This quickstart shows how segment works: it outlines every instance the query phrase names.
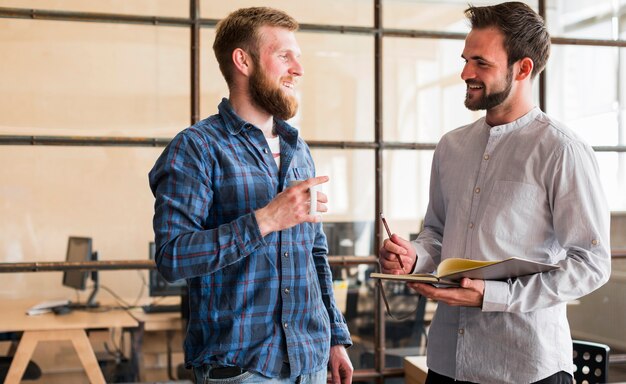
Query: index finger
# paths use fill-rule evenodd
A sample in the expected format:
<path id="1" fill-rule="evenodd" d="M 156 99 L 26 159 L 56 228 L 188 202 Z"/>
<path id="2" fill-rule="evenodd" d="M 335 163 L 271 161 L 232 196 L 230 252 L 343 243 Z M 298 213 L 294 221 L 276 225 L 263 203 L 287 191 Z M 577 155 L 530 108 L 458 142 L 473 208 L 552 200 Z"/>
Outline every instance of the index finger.
<path id="1" fill-rule="evenodd" d="M 317 185 L 325 183 L 329 181 L 329 177 L 327 176 L 319 176 L 307 179 L 298 185 L 305 189 L 307 189 Z"/>
<path id="2" fill-rule="evenodd" d="M 386 239 L 383 244 L 384 245 L 384 249 L 393 254 L 406 255 L 407 251 L 405 247 L 399 244 L 394 242 L 393 239 Z"/>

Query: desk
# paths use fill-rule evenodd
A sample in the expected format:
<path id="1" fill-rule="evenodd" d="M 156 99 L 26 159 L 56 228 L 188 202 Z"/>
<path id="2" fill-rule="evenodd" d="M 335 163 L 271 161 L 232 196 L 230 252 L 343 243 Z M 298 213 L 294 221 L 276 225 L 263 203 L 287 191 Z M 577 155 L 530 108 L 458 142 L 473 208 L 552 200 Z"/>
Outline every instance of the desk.
<path id="1" fill-rule="evenodd" d="M 140 309 L 132 311 L 133 316 L 140 322 L 144 324 L 144 331 L 148 332 L 155 331 L 179 331 L 183 330 L 183 321 L 179 312 L 166 313 L 156 313 L 146 314 Z"/>
<path id="2" fill-rule="evenodd" d="M 404 358 L 405 380 L 405 384 L 423 384 L 425 383 L 428 370 L 426 363 L 426 356 L 409 356 Z"/>
<path id="3" fill-rule="evenodd" d="M 77 310 L 65 315 L 57 315 L 50 313 L 32 316 L 26 315 L 26 310 L 37 301 L 17 300 L 13 301 L 3 301 L 3 311 L 0 317 L 0 332 L 23 332 L 22 336 L 6 378 L 5 384 L 19 383 L 26 367 L 39 341 L 47 341 L 70 340 L 84 368 L 91 383 L 105 383 L 105 380 L 86 332 L 87 329 L 118 328 L 136 328 L 140 325 L 135 318 L 125 311 L 121 310 L 114 310 L 103 312 Z"/>

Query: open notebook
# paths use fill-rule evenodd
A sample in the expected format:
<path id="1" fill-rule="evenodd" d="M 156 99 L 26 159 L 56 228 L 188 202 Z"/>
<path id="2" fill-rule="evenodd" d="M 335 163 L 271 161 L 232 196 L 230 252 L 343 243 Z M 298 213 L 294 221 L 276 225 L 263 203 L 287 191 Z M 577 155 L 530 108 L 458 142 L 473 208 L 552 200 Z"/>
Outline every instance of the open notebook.
<path id="1" fill-rule="evenodd" d="M 440 263 L 435 274 L 402 274 L 398 275 L 378 273 L 370 273 L 371 278 L 412 282 L 421 282 L 444 286 L 458 286 L 460 281 L 464 277 L 486 280 L 500 280 L 554 270 L 560 267 L 557 265 L 547 264 L 519 258 L 514 257 L 499 261 L 483 261 L 455 258 L 446 259 Z"/>

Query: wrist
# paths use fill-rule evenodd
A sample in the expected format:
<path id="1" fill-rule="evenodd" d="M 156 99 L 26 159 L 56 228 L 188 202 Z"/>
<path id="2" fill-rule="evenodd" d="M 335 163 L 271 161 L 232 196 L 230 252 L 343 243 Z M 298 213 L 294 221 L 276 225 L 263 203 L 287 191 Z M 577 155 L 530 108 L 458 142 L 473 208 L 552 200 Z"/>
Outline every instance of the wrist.
<path id="1" fill-rule="evenodd" d="M 263 237 L 272 232 L 275 232 L 271 224 L 273 222 L 270 218 L 266 208 L 260 208 L 254 212 L 258 227 L 260 232 Z"/>

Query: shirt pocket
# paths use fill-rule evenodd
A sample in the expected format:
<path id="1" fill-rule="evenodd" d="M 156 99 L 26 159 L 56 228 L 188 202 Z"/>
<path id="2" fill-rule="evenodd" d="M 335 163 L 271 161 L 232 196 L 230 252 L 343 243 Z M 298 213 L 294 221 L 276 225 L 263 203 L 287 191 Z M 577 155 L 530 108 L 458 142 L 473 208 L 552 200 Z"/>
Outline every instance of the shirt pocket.
<path id="1" fill-rule="evenodd" d="M 525 183 L 510 181 L 496 181 L 488 200 L 481 225 L 483 231 L 495 236 L 497 240 L 506 240 L 521 244 L 527 244 L 538 240 L 546 229 L 546 214 L 548 210 L 545 207 L 546 199 L 541 188 L 537 186 Z"/>
<path id="2" fill-rule="evenodd" d="M 305 167 L 294 167 L 289 169 L 286 180 L 285 180 L 287 184 L 285 185 L 288 185 L 289 181 L 296 180 L 305 180 L 314 177 L 313 173 L 311 168 Z"/>

